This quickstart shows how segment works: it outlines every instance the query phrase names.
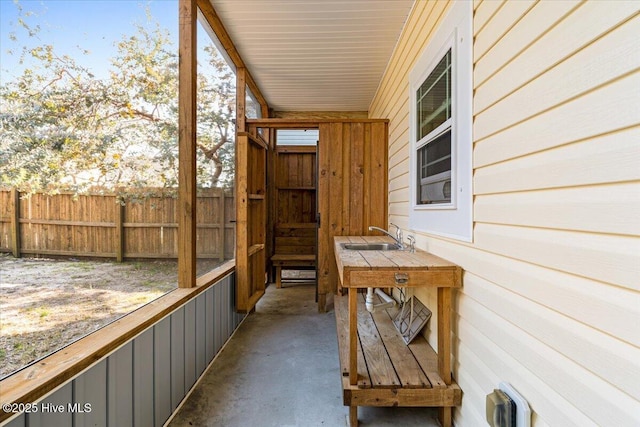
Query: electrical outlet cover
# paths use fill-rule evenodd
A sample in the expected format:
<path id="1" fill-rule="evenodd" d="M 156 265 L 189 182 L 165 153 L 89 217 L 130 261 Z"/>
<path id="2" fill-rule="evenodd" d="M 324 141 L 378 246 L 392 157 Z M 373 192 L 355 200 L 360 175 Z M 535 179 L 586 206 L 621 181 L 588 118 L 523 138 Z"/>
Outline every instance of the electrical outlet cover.
<path id="1" fill-rule="evenodd" d="M 510 384 L 502 381 L 499 385 L 499 389 L 505 393 L 515 402 L 516 406 L 516 427 L 530 427 L 531 423 L 531 410 L 527 402 Z"/>

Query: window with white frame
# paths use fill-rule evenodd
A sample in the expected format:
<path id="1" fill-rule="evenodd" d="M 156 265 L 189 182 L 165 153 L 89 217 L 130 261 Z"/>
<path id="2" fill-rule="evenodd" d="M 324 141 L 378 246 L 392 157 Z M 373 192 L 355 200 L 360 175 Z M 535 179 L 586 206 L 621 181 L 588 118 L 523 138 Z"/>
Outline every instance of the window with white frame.
<path id="1" fill-rule="evenodd" d="M 411 206 L 409 216 L 410 229 L 468 241 L 472 241 L 472 136 L 471 132 L 472 118 L 472 11 L 469 2 L 455 2 L 423 53 L 410 73 L 410 124 Z"/>
<path id="2" fill-rule="evenodd" d="M 452 107 L 451 98 L 451 50 L 450 48 L 418 89 L 416 95 L 416 107 L 417 172 L 417 187 L 416 204 L 422 204 L 451 203 L 451 160 L 452 156 L 451 143 L 451 111 Z"/>

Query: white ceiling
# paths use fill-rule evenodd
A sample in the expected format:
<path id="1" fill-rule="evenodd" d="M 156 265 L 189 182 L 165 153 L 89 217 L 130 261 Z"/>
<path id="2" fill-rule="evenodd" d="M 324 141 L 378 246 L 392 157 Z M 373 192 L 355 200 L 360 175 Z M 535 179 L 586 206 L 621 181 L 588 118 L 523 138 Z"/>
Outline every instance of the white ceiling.
<path id="1" fill-rule="evenodd" d="M 414 1 L 410 0 L 210 0 L 236 47 L 270 107 L 278 111 L 367 111 Z"/>

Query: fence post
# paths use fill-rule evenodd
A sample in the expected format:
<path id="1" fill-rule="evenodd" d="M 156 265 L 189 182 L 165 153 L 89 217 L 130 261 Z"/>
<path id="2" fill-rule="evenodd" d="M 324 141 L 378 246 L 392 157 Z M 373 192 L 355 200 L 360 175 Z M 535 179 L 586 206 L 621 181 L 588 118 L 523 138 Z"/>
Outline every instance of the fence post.
<path id="1" fill-rule="evenodd" d="M 224 189 L 220 187 L 219 214 L 219 260 L 224 262 L 225 256 L 225 248 L 226 244 L 225 231 L 226 220 L 225 213 L 225 201 L 226 197 Z"/>
<path id="2" fill-rule="evenodd" d="M 12 208 L 11 219 L 12 241 L 12 248 L 13 256 L 17 258 L 21 257 L 21 250 L 20 245 L 21 241 L 20 237 L 20 192 L 16 188 L 12 188 L 11 193 L 11 198 Z"/>
<path id="3" fill-rule="evenodd" d="M 116 258 L 117 262 L 123 262 L 124 246 L 124 227 L 125 207 L 124 200 L 120 201 L 116 194 L 116 217 L 115 230 Z"/>

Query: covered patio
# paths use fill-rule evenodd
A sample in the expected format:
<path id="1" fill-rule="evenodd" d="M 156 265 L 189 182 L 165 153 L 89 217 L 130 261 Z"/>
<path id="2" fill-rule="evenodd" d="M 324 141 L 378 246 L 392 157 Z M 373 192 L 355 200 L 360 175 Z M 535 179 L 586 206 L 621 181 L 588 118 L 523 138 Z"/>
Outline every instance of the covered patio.
<path id="1" fill-rule="evenodd" d="M 348 426 L 348 409 L 343 405 L 339 372 L 337 341 L 335 334 L 335 317 L 332 312 L 317 314 L 313 284 L 287 284 L 279 290 L 272 283 L 266 290 L 265 296 L 257 303 L 255 312 L 246 318 L 202 377 L 169 423 L 173 427 L 237 425 L 274 426 Z M 437 426 L 437 410 L 430 408 L 384 408 L 362 407 L 359 412 L 359 419 L 365 426 Z"/>
<path id="2" fill-rule="evenodd" d="M 636 427 L 640 410 L 639 174 L 640 100 L 640 13 L 634 1 L 347 0 L 343 1 L 179 0 L 180 32 L 179 196 L 178 289 L 0 382 L 2 406 L 0 424 L 13 427 L 247 425 L 410 425 L 477 426 L 486 424 L 486 398 L 501 383 L 508 383 L 528 401 L 531 425 Z M 388 229 L 392 224 L 412 237 L 411 245 L 451 271 L 440 276 L 442 286 L 416 289 L 413 296 L 435 313 L 421 333 L 442 393 L 432 408 L 371 408 L 345 402 L 358 391 L 362 365 L 357 288 L 414 286 L 414 277 L 391 270 L 392 283 L 374 267 L 350 286 L 336 263 L 335 237 L 384 238 L 374 228 Z M 196 189 L 197 79 L 196 36 L 198 20 L 215 41 L 236 73 L 236 180 L 235 259 L 203 275 L 196 276 Z M 288 267 L 304 251 L 304 267 L 316 268 L 314 283 L 275 287 L 273 257 Z M 349 290 L 349 357 L 338 356 L 334 297 Z M 278 130 L 317 130 L 316 147 L 278 147 Z M 412 388 L 395 385 L 379 392 L 387 406 L 424 401 L 434 390 L 416 397 Z M 395 269 L 391 255 L 371 252 L 357 260 L 362 265 L 377 261 Z M 419 279 L 437 277 L 439 269 L 420 264 Z M 295 209 L 304 213 L 304 220 L 282 218 Z M 278 205 L 280 192 L 296 202 Z M 248 103 L 255 105 L 256 117 L 247 117 Z M 400 232 L 386 242 L 404 243 Z M 66 409 L 57 413 L 43 412 L 42 407 Z M 91 412 L 77 411 L 90 402 Z"/>

